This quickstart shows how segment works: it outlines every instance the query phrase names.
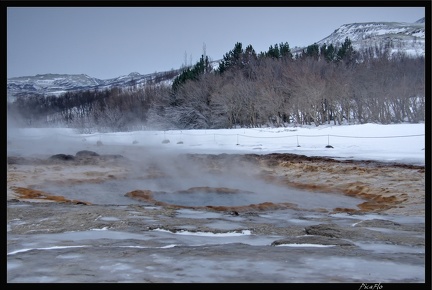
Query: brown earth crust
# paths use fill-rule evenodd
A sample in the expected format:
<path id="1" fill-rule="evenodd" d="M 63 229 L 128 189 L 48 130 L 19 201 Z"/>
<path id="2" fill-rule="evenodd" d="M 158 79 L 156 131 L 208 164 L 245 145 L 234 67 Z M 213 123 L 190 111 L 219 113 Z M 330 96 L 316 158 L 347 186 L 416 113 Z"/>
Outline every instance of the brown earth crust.
<path id="1" fill-rule="evenodd" d="M 187 154 L 187 158 L 203 166 L 207 172 L 222 172 L 231 166 L 246 168 L 254 175 L 268 181 L 301 189 L 313 191 L 335 193 L 361 198 L 366 201 L 357 205 L 359 209 L 335 208 L 332 212 L 364 213 L 368 212 L 395 213 L 405 215 L 425 215 L 425 166 L 369 161 L 339 160 L 323 157 L 309 157 L 302 155 L 275 153 L 264 155 L 251 154 L 239 155 L 223 154 L 217 155 Z M 8 200 L 15 200 L 38 202 L 57 202 L 87 205 L 88 201 L 69 200 L 60 195 L 53 195 L 34 189 L 38 185 L 49 182 L 65 185 L 83 183 L 99 183 L 112 179 L 123 179 L 137 166 L 132 161 L 120 155 L 101 155 L 91 151 L 79 151 L 76 155 L 56 154 L 46 159 L 15 157 L 11 156 L 7 158 L 7 180 Z M 265 203 L 234 207 L 218 206 L 192 207 L 208 210 L 242 212 L 291 208 L 296 209 L 296 204 L 264 202 Z M 157 205 L 175 208 L 188 208 L 183 206 L 161 202 L 153 199 L 152 191 L 145 189 L 137 189 L 125 194 L 129 197 Z M 149 164 L 141 168 L 143 178 L 156 178 L 166 174 L 155 164 Z M 210 188 L 214 192 L 235 194 L 232 189 L 220 188 Z M 195 190 L 191 187 L 190 194 Z"/>

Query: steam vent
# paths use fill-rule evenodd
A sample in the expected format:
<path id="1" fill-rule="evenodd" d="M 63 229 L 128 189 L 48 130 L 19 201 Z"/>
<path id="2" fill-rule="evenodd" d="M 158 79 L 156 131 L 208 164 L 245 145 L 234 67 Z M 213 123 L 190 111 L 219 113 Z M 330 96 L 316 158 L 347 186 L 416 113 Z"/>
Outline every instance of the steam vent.
<path id="1" fill-rule="evenodd" d="M 421 175 L 424 168 L 410 168 L 415 166 L 393 164 L 398 168 L 398 176 L 392 175 L 392 166 L 385 166 L 377 162 L 339 161 L 321 157 L 310 157 L 288 154 L 276 154 L 261 155 L 251 154 L 237 155 L 185 154 L 157 156 L 150 154 L 128 156 L 104 154 L 83 150 L 74 155 L 56 154 L 44 159 L 8 157 L 8 164 L 38 164 L 45 167 L 38 175 L 42 175 L 28 187 L 14 186 L 10 188 L 18 199 L 81 204 L 85 205 L 98 204 L 112 204 L 121 205 L 135 203 L 174 208 L 202 209 L 237 214 L 260 211 L 286 209 L 326 212 L 379 212 L 399 207 L 407 199 L 406 194 L 392 187 L 391 179 L 378 182 L 364 182 L 358 177 L 364 175 L 373 176 L 375 172 L 385 171 L 394 178 L 402 178 L 404 170 L 417 170 Z"/>

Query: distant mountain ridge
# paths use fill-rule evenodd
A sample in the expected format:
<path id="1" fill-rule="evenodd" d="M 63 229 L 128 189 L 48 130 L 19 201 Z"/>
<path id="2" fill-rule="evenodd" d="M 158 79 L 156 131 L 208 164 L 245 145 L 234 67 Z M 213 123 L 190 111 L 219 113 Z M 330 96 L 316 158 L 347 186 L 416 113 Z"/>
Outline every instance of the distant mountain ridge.
<path id="1" fill-rule="evenodd" d="M 159 83 L 163 81 L 171 80 L 181 72 L 181 70 L 174 70 L 170 71 L 142 75 L 136 72 L 131 73 L 125 76 L 120 76 L 115 78 L 103 80 L 89 76 L 85 74 L 45 74 L 33 76 L 14 77 L 7 80 L 7 91 L 8 101 L 11 102 L 20 96 L 36 94 L 45 95 L 59 95 L 70 91 L 89 90 L 99 90 L 108 89 L 114 87 L 124 87 L 141 86 L 152 83 Z"/>
<path id="2" fill-rule="evenodd" d="M 110 79 L 102 80 L 83 74 L 70 75 L 66 74 L 48 74 L 8 78 L 7 83 L 7 96 L 8 102 L 14 101 L 18 96 L 33 95 L 37 94 L 42 95 L 59 95 L 68 91 L 89 90 L 97 90 L 108 89 L 114 87 L 120 87 L 124 88 L 134 86 L 143 86 L 147 84 L 152 84 L 164 82 L 170 82 L 181 73 L 182 69 L 172 70 L 172 71 L 152 73 L 143 75 L 137 72 L 133 72 L 128 75 Z M 344 41 L 348 37 L 352 42 L 354 49 L 360 51 L 369 47 L 377 47 L 390 46 L 391 53 L 402 52 L 412 56 L 425 56 L 425 17 L 413 23 L 385 22 L 355 23 L 342 25 L 327 37 L 317 42 L 320 46 L 324 44 L 336 46 L 340 46 Z M 293 53 L 301 53 L 304 48 L 292 48 Z M 217 67 L 219 61 L 214 61 L 212 66 Z"/>

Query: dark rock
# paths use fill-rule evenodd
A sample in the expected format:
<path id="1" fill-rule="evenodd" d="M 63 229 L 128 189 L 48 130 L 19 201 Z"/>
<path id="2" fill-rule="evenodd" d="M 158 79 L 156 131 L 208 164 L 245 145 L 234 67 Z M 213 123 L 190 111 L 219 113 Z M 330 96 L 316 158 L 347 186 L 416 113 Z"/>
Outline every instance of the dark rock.
<path id="1" fill-rule="evenodd" d="M 318 224 L 320 225 L 316 225 L 310 226 L 305 228 L 306 234 L 311 235 L 316 235 L 334 238 L 340 238 L 344 236 L 344 229 L 341 227 L 335 224 Z"/>
<path id="2" fill-rule="evenodd" d="M 72 161 L 76 158 L 74 156 L 65 154 L 55 154 L 57 155 L 53 155 L 48 159 L 54 160 L 71 161 Z"/>

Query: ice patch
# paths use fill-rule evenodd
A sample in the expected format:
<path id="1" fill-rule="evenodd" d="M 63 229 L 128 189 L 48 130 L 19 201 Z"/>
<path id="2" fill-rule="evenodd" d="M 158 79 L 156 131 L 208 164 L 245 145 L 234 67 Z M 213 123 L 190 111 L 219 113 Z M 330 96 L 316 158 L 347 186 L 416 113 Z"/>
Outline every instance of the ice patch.
<path id="1" fill-rule="evenodd" d="M 210 236 L 223 237 L 238 236 L 251 235 L 251 231 L 249 230 L 243 230 L 239 233 L 240 232 L 230 232 L 222 233 L 202 232 L 191 232 L 182 230 L 180 231 L 174 232 L 158 228 L 153 230 L 154 231 L 166 232 L 174 234 L 184 235 L 203 236 Z"/>
<path id="2" fill-rule="evenodd" d="M 322 248 L 327 247 L 333 247 L 337 245 L 328 245 L 316 244 L 302 243 L 300 244 L 294 243 L 290 244 L 285 244 L 275 245 L 279 247 L 280 246 L 297 247 L 318 247 Z"/>
<path id="3" fill-rule="evenodd" d="M 27 252 L 33 250 L 52 250 L 61 249 L 72 248 L 76 248 L 89 247 L 85 245 L 81 245 L 83 246 L 57 246 L 41 248 L 32 248 L 24 249 L 13 251 L 7 254 L 8 255 L 13 255 L 18 253 Z"/>

